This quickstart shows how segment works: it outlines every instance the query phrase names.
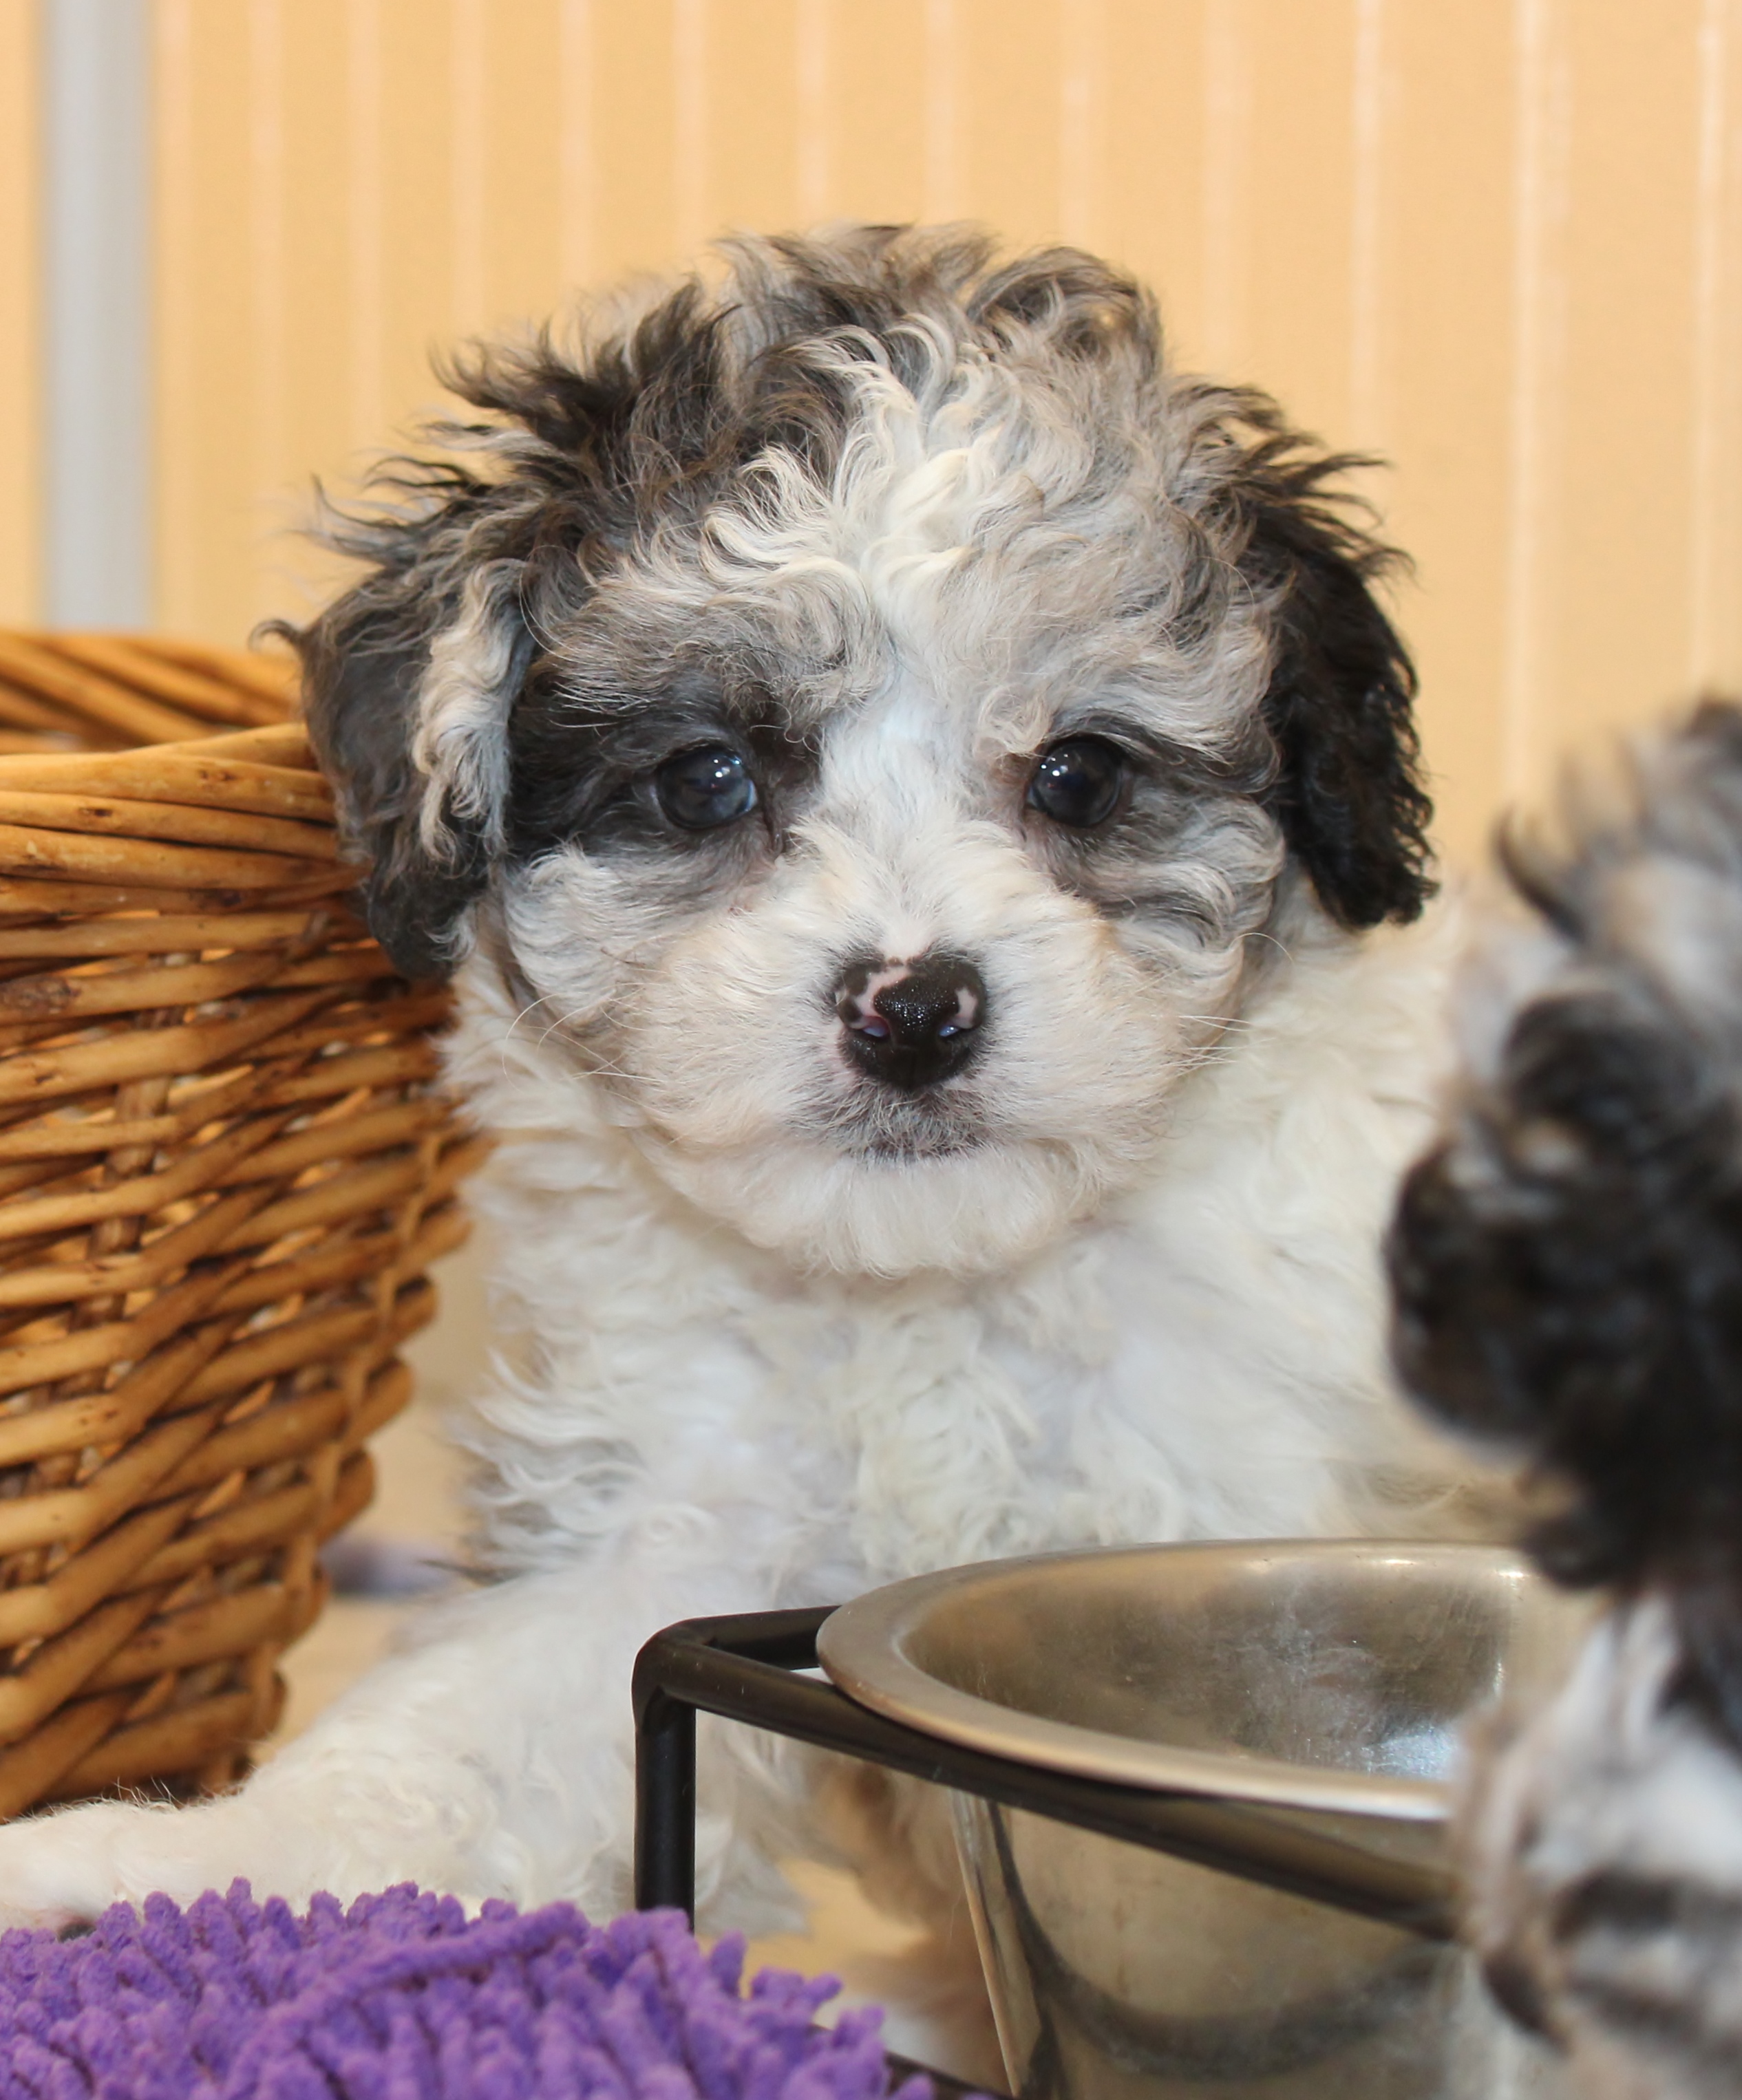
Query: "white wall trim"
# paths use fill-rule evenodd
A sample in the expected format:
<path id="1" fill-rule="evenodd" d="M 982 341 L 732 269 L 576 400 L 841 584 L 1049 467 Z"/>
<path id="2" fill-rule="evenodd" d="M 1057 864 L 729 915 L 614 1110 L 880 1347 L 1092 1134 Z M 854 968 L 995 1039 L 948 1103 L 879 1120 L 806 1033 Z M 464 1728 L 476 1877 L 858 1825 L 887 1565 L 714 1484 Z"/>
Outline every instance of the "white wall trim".
<path id="1" fill-rule="evenodd" d="M 44 360 L 46 428 L 44 545 L 45 614 L 51 625 L 69 627 L 148 627 L 153 614 L 150 249 L 151 216 L 149 0 L 42 0 Z"/>

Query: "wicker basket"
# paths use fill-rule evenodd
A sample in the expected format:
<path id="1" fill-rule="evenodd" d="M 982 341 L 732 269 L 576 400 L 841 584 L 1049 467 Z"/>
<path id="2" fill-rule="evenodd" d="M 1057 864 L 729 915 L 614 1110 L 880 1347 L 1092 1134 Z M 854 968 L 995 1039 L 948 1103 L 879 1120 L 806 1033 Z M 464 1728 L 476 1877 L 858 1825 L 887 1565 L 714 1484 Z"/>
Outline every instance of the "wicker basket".
<path id="1" fill-rule="evenodd" d="M 112 638 L 0 636 L 0 1816 L 41 1802 L 153 1781 L 179 1793 L 229 1783 L 281 1708 L 276 1657 L 312 1621 L 324 1597 L 318 1545 L 369 1500 L 373 1479 L 363 1440 L 405 1402 L 409 1378 L 394 1351 L 434 1310 L 426 1266 L 464 1236 L 453 1192 L 475 1150 L 433 1088 L 443 995 L 399 981 L 347 906 L 327 789 L 290 713 L 290 676 L 263 658 Z"/>

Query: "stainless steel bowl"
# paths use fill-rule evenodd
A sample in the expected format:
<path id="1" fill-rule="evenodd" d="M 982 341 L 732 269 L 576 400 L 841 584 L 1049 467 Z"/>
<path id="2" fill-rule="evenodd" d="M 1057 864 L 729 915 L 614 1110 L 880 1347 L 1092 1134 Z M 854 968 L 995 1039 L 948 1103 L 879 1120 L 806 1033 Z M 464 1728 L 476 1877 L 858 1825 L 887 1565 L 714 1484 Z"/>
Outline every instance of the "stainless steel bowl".
<path id="1" fill-rule="evenodd" d="M 970 1746 L 1058 1770 L 1250 1807 L 1254 1828 L 1299 1831 L 1432 1884 L 1445 1876 L 1445 1829 L 1461 1722 L 1484 1705 L 1558 1681 L 1586 1616 L 1506 1551 L 1448 1545 L 1290 1542 L 1143 1547 L 986 1564 L 899 1583 L 856 1600 L 829 1619 L 818 1643 L 825 1669 L 842 1690 L 889 1717 Z M 957 1795 L 955 1826 L 1006 2067 L 1022 2099 L 1125 2100 L 1214 2090 L 1226 2100 L 1337 2095 L 1339 2100 L 1484 2100 L 1559 2091 L 1555 2060 L 1504 2022 L 1461 1949 L 1236 1875 Z"/>

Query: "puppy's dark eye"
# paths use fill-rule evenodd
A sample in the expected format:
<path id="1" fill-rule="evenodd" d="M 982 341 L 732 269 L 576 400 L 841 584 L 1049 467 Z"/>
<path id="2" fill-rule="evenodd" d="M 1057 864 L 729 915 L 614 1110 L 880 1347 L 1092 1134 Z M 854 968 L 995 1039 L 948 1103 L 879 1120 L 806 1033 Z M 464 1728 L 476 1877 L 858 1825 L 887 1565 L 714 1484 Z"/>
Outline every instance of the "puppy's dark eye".
<path id="1" fill-rule="evenodd" d="M 1063 740 L 1042 753 L 1028 788 L 1027 803 L 1054 821 L 1075 828 L 1089 828 L 1104 822 L 1118 802 L 1125 776 L 1125 760 L 1116 747 L 1099 737 L 1085 736 Z"/>
<path id="2" fill-rule="evenodd" d="M 686 830 L 706 830 L 735 823 L 755 810 L 758 798 L 756 783 L 742 755 L 727 747 L 709 747 L 681 752 L 661 765 L 654 776 L 655 793 L 661 811 L 671 823 Z"/>

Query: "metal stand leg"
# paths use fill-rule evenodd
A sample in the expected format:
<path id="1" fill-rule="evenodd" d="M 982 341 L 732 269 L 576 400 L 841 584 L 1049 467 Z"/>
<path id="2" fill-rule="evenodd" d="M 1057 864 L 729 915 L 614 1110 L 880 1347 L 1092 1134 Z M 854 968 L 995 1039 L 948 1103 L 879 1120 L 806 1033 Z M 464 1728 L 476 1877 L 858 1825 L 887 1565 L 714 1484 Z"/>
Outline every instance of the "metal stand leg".
<path id="1" fill-rule="evenodd" d="M 636 1703 L 636 1799 L 634 1846 L 634 1902 L 637 1908 L 670 1908 L 682 1909 L 693 1928 L 695 1908 L 696 1708 L 671 1697 L 657 1685 L 639 1686 Z"/>
<path id="2" fill-rule="evenodd" d="M 666 1630 L 646 1644 L 634 1665 L 632 1695 L 636 1727 L 635 1907 L 683 1909 L 693 1927 L 695 1908 L 696 1720 L 697 1709 L 732 1714 L 735 1700 L 755 1697 L 758 1685 L 772 1685 L 777 1693 L 792 1683 L 788 1673 L 816 1667 L 816 1635 L 833 1607 L 692 1620 Z M 832 1688 L 800 1681 L 799 1690 L 827 1700 L 839 1699 Z"/>

